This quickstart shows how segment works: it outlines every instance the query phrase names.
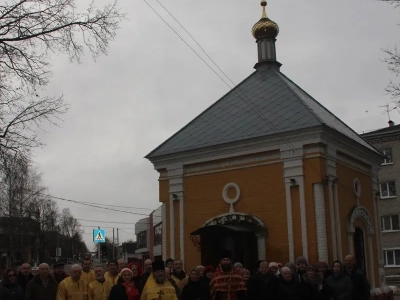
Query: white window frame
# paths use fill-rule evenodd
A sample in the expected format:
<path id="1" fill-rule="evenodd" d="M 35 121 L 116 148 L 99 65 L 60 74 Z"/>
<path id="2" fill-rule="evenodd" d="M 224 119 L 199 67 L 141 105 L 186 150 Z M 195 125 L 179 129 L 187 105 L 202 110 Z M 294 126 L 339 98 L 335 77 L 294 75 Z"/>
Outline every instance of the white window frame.
<path id="1" fill-rule="evenodd" d="M 393 151 L 391 147 L 387 147 L 387 148 L 382 149 L 382 153 L 386 156 L 385 150 L 390 150 L 392 159 L 392 161 L 388 162 L 387 163 L 386 158 L 384 158 L 384 162 L 380 165 L 393 165 Z"/>
<path id="2" fill-rule="evenodd" d="M 398 229 L 393 229 L 393 226 L 392 217 L 398 217 L 398 222 L 400 222 L 399 216 L 397 215 L 383 215 L 382 217 L 381 215 L 381 220 L 382 232 L 396 232 L 400 231 L 400 223 Z M 384 223 L 384 218 L 386 217 L 390 217 L 390 229 L 388 229 L 386 230 L 384 225 L 387 225 L 385 224 Z"/>
<path id="3" fill-rule="evenodd" d="M 390 180 L 388 181 L 379 183 L 380 195 L 380 199 L 388 199 L 397 197 L 397 192 L 396 181 L 394 180 Z M 387 186 L 388 194 L 389 192 L 389 183 L 390 183 L 393 182 L 395 186 L 395 190 L 396 194 L 395 195 L 394 195 L 382 196 L 382 192 L 381 185 L 386 184 Z"/>
<path id="4" fill-rule="evenodd" d="M 400 261 L 398 262 L 395 261 L 395 251 L 400 251 L 400 248 L 386 248 L 388 249 L 383 249 L 384 259 L 384 267 L 400 267 Z M 387 256 L 387 252 L 388 252 L 391 251 L 393 252 L 393 257 L 395 264 L 393 265 L 388 265 L 387 263 L 388 261 Z"/>

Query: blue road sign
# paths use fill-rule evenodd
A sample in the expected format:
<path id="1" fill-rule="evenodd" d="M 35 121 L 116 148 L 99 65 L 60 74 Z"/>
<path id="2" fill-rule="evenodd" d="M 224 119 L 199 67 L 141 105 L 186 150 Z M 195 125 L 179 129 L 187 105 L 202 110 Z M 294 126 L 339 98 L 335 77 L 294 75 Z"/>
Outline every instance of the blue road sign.
<path id="1" fill-rule="evenodd" d="M 105 237 L 106 239 L 105 230 L 103 229 L 94 229 L 93 232 L 93 241 L 96 243 L 105 243 Z"/>

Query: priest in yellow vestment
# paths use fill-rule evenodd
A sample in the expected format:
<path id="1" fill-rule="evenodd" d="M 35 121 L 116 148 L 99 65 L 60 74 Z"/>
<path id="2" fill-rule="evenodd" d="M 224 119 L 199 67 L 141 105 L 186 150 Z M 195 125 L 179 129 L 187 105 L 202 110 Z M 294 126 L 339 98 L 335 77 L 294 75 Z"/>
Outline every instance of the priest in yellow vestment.
<path id="1" fill-rule="evenodd" d="M 141 296 L 141 300 L 152 300 L 156 299 L 161 300 L 176 300 L 178 299 L 176 290 L 169 280 L 166 279 L 165 274 L 165 267 L 163 261 L 156 261 L 151 264 L 153 269 L 143 289 Z"/>
<path id="2" fill-rule="evenodd" d="M 89 284 L 88 292 L 91 300 L 107 300 L 109 297 L 110 291 L 112 287 L 111 283 L 110 282 L 105 280 L 104 274 L 104 270 L 103 266 L 99 265 L 97 266 L 96 266 L 94 271 L 95 273 L 96 279 Z"/>
<path id="3" fill-rule="evenodd" d="M 107 282 L 109 282 L 112 286 L 116 285 L 119 278 L 118 269 L 118 262 L 115 260 L 110 260 L 108 263 L 108 270 L 105 274 L 104 276 Z"/>
<path id="4" fill-rule="evenodd" d="M 82 260 L 82 272 L 81 279 L 85 280 L 88 284 L 95 280 L 95 273 L 92 269 L 91 271 L 91 259 L 86 257 Z"/>
<path id="5" fill-rule="evenodd" d="M 59 283 L 57 290 L 57 296 L 56 300 L 89 300 L 88 291 L 88 285 L 85 280 L 81 279 L 82 267 L 76 264 L 72 266 L 71 271 L 71 276 L 66 278 Z"/>

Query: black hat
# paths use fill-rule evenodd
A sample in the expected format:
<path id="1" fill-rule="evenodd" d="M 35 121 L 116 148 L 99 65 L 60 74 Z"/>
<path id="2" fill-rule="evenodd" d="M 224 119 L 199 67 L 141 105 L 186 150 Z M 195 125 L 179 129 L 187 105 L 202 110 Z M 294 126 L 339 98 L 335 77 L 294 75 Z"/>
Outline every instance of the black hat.
<path id="1" fill-rule="evenodd" d="M 63 267 L 66 265 L 62 262 L 57 262 L 53 264 L 53 268 L 62 267 Z"/>
<path id="2" fill-rule="evenodd" d="M 165 270 L 165 268 L 164 261 L 156 261 L 152 262 L 152 271 Z"/>
<path id="3" fill-rule="evenodd" d="M 111 260 L 109 260 L 107 264 L 109 266 L 111 264 L 116 264 L 114 265 L 118 266 L 118 261 L 113 259 Z"/>
<path id="4" fill-rule="evenodd" d="M 222 251 L 221 254 L 221 260 L 225 258 L 231 259 L 231 252 L 228 250 L 226 249 Z"/>

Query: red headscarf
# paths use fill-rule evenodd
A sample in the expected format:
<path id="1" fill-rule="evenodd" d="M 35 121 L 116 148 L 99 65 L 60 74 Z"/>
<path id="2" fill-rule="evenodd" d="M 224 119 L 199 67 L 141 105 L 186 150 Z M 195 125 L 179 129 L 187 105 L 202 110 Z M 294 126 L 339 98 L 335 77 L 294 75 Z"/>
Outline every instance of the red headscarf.
<path id="1" fill-rule="evenodd" d="M 142 269 L 139 263 L 135 262 L 133 262 L 129 264 L 128 267 L 128 268 L 132 270 L 132 266 L 135 265 L 137 267 L 138 271 L 138 276 L 141 277 L 143 273 Z"/>

